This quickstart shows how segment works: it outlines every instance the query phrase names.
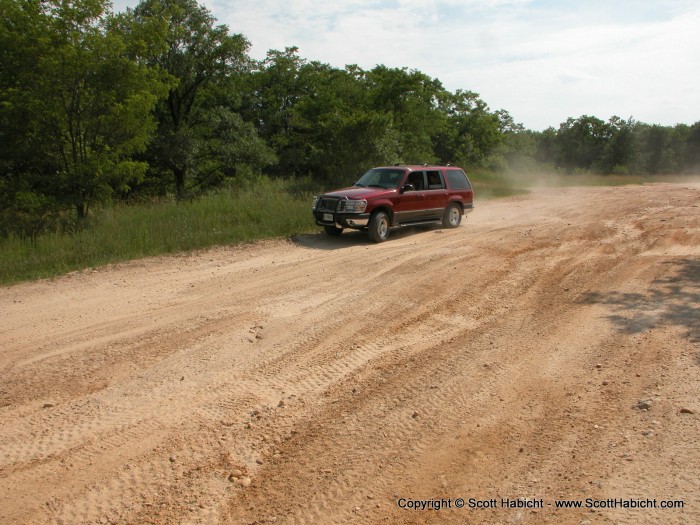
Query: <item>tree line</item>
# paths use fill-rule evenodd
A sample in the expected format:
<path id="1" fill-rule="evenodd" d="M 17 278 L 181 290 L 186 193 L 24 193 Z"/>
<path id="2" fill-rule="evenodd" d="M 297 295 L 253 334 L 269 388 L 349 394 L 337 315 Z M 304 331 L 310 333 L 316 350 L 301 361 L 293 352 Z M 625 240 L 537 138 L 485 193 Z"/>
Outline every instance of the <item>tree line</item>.
<path id="1" fill-rule="evenodd" d="M 262 61 L 249 57 L 250 42 L 242 35 L 232 33 L 195 0 L 143 0 L 133 9 L 114 14 L 107 0 L 0 0 L 0 234 L 16 233 L 34 235 L 61 222 L 78 225 L 98 202 L 170 195 L 185 198 L 230 183 L 242 182 L 261 175 L 300 179 L 329 186 L 350 183 L 372 165 L 406 163 L 448 163 L 497 170 L 524 164 L 561 170 L 652 174 L 690 171 L 700 166 L 700 124 L 663 127 L 612 117 L 608 122 L 584 115 L 541 132 L 527 130 L 503 110 L 493 111 L 474 91 L 445 89 L 440 81 L 416 70 L 379 65 L 367 71 L 354 64 L 339 68 L 300 57 L 296 47 L 269 51 Z"/>
<path id="2" fill-rule="evenodd" d="M 578 118 L 569 118 L 556 129 L 552 127 L 538 133 L 522 130 L 510 139 L 516 143 L 508 153 L 510 161 L 527 159 L 536 161 L 538 166 L 549 166 L 565 173 L 590 172 L 601 174 L 631 174 L 654 175 L 689 173 L 700 171 L 700 121 L 692 125 L 680 124 L 672 127 L 646 124 L 630 118 L 626 120 L 616 116 L 610 118 L 607 122 L 592 116 L 584 115 Z"/>

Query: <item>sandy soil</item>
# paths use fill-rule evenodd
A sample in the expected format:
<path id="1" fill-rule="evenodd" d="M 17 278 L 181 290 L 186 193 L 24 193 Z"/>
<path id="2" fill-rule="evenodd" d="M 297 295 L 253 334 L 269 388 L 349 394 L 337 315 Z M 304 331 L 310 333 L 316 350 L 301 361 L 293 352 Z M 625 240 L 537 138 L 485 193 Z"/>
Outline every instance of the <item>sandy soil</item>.
<path id="1" fill-rule="evenodd" d="M 700 521 L 700 183 L 605 188 L 541 189 L 526 197 L 477 203 L 477 208 L 457 229 L 421 228 L 393 232 L 389 241 L 377 246 L 355 231 L 336 239 L 319 234 L 249 246 L 220 248 L 188 256 L 153 258 L 0 289 L 0 523 L 457 523 L 686 524 Z M 556 509 L 557 500 L 591 501 L 656 499 L 657 508 Z M 660 509 L 667 499 L 683 502 L 683 508 Z M 402 509 L 417 499 L 434 508 Z M 501 499 L 509 499 L 522 508 L 503 508 Z M 495 508 L 468 508 L 478 500 Z"/>

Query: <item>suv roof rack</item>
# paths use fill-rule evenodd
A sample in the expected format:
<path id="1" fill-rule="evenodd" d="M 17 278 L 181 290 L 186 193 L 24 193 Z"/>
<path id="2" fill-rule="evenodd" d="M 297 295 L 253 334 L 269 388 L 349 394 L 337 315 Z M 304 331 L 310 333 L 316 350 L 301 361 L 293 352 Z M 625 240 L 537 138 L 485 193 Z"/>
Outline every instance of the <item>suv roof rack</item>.
<path id="1" fill-rule="evenodd" d="M 392 165 L 395 166 L 421 166 L 425 167 L 430 166 L 442 166 L 449 167 L 453 165 L 450 163 L 396 163 Z"/>

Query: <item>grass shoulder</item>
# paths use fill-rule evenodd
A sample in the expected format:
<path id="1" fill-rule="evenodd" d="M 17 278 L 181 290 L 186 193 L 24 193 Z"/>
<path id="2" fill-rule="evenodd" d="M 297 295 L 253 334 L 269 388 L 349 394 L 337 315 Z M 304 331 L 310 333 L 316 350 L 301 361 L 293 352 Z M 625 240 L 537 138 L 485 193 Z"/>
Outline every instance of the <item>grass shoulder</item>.
<path id="1" fill-rule="evenodd" d="M 111 205 L 97 209 L 84 228 L 72 233 L 45 233 L 33 239 L 14 237 L 0 239 L 0 284 L 6 285 L 24 281 L 58 276 L 69 272 L 138 258 L 196 250 L 218 245 L 229 245 L 252 242 L 262 239 L 288 236 L 315 229 L 310 209 L 311 196 L 284 181 L 262 179 L 258 183 L 239 188 L 228 188 L 184 202 L 165 200 L 136 205 Z"/>

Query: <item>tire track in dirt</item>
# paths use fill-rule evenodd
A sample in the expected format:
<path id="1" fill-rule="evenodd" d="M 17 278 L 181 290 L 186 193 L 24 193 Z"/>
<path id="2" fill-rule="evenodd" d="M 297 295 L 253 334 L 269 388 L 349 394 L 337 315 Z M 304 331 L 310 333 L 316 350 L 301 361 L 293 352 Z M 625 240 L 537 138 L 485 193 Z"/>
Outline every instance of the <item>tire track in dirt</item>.
<path id="1" fill-rule="evenodd" d="M 278 523 L 462 522 L 467 514 L 407 514 L 396 509 L 396 495 L 455 497 L 459 493 L 552 495 L 607 494 L 630 483 L 667 490 L 673 475 L 686 492 L 693 477 L 659 465 L 658 481 L 652 487 L 617 451 L 645 457 L 645 442 L 620 427 L 634 424 L 633 397 L 646 394 L 651 376 L 662 387 L 677 370 L 669 363 L 660 377 L 654 371 L 665 350 L 681 360 L 694 353 L 687 307 L 699 301 L 692 294 L 692 266 L 684 262 L 700 242 L 696 186 L 664 185 L 662 194 L 648 187 L 553 190 L 483 205 L 458 230 L 422 229 L 402 231 L 380 246 L 355 233 L 329 240 L 318 234 L 235 249 L 224 248 L 186 257 L 156 258 L 47 282 L 10 287 L 0 300 L 9 322 L 0 335 L 1 418 L 8 423 L 0 430 L 0 522 L 116 523 L 256 523 L 275 517 Z M 485 523 L 566 521 L 575 515 L 492 513 L 477 515 Z M 699 430 L 690 418 L 683 427 L 668 413 L 658 442 L 697 459 L 672 433 Z M 691 399 L 698 382 L 690 379 L 684 391 L 667 387 L 669 399 Z M 631 325 L 665 331 L 651 340 L 626 331 Z M 62 303 L 46 291 L 53 289 L 67 296 L 64 315 L 49 309 Z M 90 296 L 88 312 L 74 298 L 107 290 L 114 293 Z M 238 469 L 253 482 L 245 489 L 230 474 Z M 644 318 L 627 309 L 631 303 L 644 305 Z M 76 382 L 56 380 L 69 368 Z M 675 301 L 660 295 L 676 285 Z M 43 399 L 56 400 L 56 406 L 42 410 Z M 32 335 L 21 327 L 45 324 Z"/>
<path id="2" fill-rule="evenodd" d="M 473 361 L 478 361 L 472 353 L 463 351 L 466 343 L 470 346 L 479 345 L 476 327 L 491 334 L 495 332 L 498 324 L 498 315 L 492 315 L 483 323 L 470 323 L 470 329 L 466 335 L 463 327 L 434 334 L 426 348 L 411 348 L 411 341 L 426 343 L 418 330 L 405 341 L 399 339 L 394 346 L 400 348 L 401 360 L 406 361 L 405 368 L 417 367 L 417 371 L 412 374 L 406 369 L 401 370 L 400 381 L 406 381 L 413 388 L 405 389 L 393 402 L 392 409 L 385 414 L 373 414 L 366 420 L 349 425 L 346 421 L 343 427 L 360 428 L 369 435 L 376 435 L 383 427 L 391 431 L 382 441 L 386 457 L 400 449 L 407 459 L 393 462 L 391 469 L 405 469 L 411 458 L 423 454 L 434 436 L 427 432 L 424 440 L 411 442 L 411 433 L 416 424 L 415 419 L 403 407 L 408 400 L 414 408 L 412 412 L 420 414 L 432 414 L 443 425 L 449 428 L 465 415 L 454 407 L 468 407 L 467 399 L 463 396 L 457 397 L 445 385 L 445 381 L 458 383 L 475 374 L 479 367 L 473 365 Z M 518 288 L 521 294 L 527 293 L 530 274 L 528 269 L 520 268 L 518 276 L 511 269 L 507 280 L 498 279 L 487 293 L 495 306 L 512 293 L 511 288 Z M 359 477 L 375 478 L 366 468 L 360 472 L 352 473 L 346 469 L 331 483 L 325 495 L 332 500 L 342 493 L 348 495 L 348 487 L 361 486 L 368 490 L 369 483 Z M 328 515 L 330 503 L 322 498 L 317 497 L 310 500 L 303 512 L 298 512 L 288 521 L 295 523 L 317 522 Z M 332 443 L 331 451 L 343 450 L 346 458 L 361 456 L 362 445 L 353 445 L 358 442 L 356 432 L 348 432 L 347 441 L 336 436 L 313 439 Z M 422 374 L 439 381 L 443 388 L 432 388 L 419 379 Z M 333 429 L 338 426 L 322 419 L 317 432 L 321 433 L 324 428 Z M 329 520 L 335 522 L 354 519 L 351 512 Z M 363 495 L 353 501 L 357 505 L 349 507 L 355 509 L 363 503 Z M 463 376 L 451 377 L 454 373 L 465 369 L 470 371 Z M 482 353 L 488 352 L 492 347 L 482 342 Z M 454 347 L 448 355 L 444 350 L 446 344 Z M 372 451 L 375 456 L 382 455 L 376 447 Z M 382 369 L 381 365 L 374 363 L 373 369 Z M 455 347 L 455 339 L 460 339 L 460 343 Z M 429 319 L 422 327 L 430 326 Z M 404 450 L 409 442 L 411 450 Z M 269 493 L 266 486 L 263 493 Z M 347 506 L 351 501 L 344 501 Z"/>

